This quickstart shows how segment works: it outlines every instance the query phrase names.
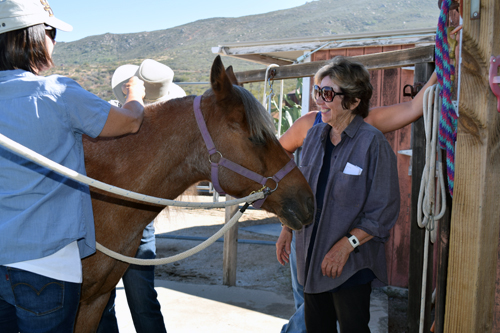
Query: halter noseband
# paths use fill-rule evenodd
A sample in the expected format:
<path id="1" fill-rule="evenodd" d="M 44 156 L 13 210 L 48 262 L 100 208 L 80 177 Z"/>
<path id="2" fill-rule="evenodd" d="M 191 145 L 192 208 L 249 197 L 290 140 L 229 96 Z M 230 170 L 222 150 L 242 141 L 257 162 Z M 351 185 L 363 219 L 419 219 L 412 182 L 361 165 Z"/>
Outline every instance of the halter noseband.
<path id="1" fill-rule="evenodd" d="M 253 203 L 253 207 L 260 208 L 268 195 L 275 191 L 278 187 L 278 183 L 292 170 L 297 166 L 292 158 L 281 170 L 271 177 L 264 177 L 233 162 L 224 158 L 222 154 L 217 150 L 209 133 L 200 108 L 201 100 L 202 96 L 196 96 L 194 100 L 194 113 L 201 133 L 207 148 L 209 155 L 209 160 L 211 164 L 211 176 L 213 185 L 216 191 L 221 195 L 225 193 L 220 186 L 218 178 L 218 166 L 223 166 L 241 175 L 264 186 L 260 191 L 264 191 L 266 195 L 265 199 L 260 199 Z M 271 189 L 265 185 L 268 179 L 273 179 L 276 183 L 276 187 Z M 219 162 L 213 162 L 211 156 L 217 153 L 220 157 Z"/>

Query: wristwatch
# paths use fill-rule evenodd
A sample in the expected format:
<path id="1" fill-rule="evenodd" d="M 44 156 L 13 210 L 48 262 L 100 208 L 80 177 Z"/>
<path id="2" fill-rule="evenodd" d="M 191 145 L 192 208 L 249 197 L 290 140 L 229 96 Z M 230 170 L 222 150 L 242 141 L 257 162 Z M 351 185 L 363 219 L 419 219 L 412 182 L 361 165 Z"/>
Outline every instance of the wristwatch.
<path id="1" fill-rule="evenodd" d="M 346 236 L 348 239 L 350 243 L 353 247 L 354 248 L 354 252 L 357 253 L 359 252 L 359 249 L 357 248 L 360 244 L 358 238 L 356 236 L 352 235 L 349 233 L 347 233 Z"/>

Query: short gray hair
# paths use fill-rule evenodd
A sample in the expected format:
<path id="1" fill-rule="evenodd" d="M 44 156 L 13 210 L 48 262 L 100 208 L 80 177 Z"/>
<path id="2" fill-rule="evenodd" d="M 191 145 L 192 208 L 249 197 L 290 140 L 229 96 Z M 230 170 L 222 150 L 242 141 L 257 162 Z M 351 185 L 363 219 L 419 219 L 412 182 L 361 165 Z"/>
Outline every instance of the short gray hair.
<path id="1" fill-rule="evenodd" d="M 368 71 L 364 65 L 341 56 L 337 56 L 330 61 L 329 63 L 318 70 L 314 77 L 314 82 L 319 85 L 322 80 L 326 77 L 328 77 L 338 85 L 343 93 L 342 106 L 344 109 L 348 109 L 351 105 L 356 103 L 356 99 L 360 100 L 359 105 L 351 112 L 354 114 L 359 114 L 364 118 L 368 115 L 369 109 L 369 105 L 373 90 L 373 88 L 370 82 L 370 76 Z"/>

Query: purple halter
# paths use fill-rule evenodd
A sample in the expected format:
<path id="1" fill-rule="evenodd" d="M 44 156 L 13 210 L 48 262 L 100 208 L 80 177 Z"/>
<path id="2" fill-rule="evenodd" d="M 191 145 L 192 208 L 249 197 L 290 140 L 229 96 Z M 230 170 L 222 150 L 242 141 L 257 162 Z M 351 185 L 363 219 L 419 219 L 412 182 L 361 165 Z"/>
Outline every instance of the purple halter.
<path id="1" fill-rule="evenodd" d="M 279 181 L 283 179 L 288 173 L 296 167 L 296 163 L 292 159 L 280 170 L 272 177 L 264 177 L 233 162 L 224 158 L 220 152 L 215 147 L 207 128 L 200 107 L 202 96 L 196 96 L 194 102 L 194 112 L 201 133 L 206 145 L 209 155 L 209 160 L 211 164 L 211 175 L 213 185 L 216 191 L 221 195 L 225 193 L 220 186 L 218 178 L 218 166 L 223 166 L 237 173 L 262 185 L 266 196 L 277 190 Z M 274 189 L 264 186 L 269 178 L 276 182 L 276 186 Z M 265 198 L 252 203 L 254 207 L 259 208 L 261 207 L 265 200 Z M 215 154 L 219 154 L 220 158 L 219 162 L 213 162 L 210 157 Z"/>

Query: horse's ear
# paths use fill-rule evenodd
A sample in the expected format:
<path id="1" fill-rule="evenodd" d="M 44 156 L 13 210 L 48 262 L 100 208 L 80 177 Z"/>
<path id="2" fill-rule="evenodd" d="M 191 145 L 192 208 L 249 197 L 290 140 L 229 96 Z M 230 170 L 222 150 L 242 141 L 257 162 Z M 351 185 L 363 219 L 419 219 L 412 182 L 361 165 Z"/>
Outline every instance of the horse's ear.
<path id="1" fill-rule="evenodd" d="M 229 78 L 230 82 L 234 85 L 239 85 L 238 81 L 234 73 L 232 65 L 226 68 L 226 72 Z"/>
<path id="2" fill-rule="evenodd" d="M 211 71 L 210 78 L 212 90 L 214 91 L 217 100 L 221 100 L 227 97 L 233 93 L 233 89 L 232 84 L 226 72 L 222 63 L 220 55 L 218 55 L 215 59 L 212 66 Z"/>

